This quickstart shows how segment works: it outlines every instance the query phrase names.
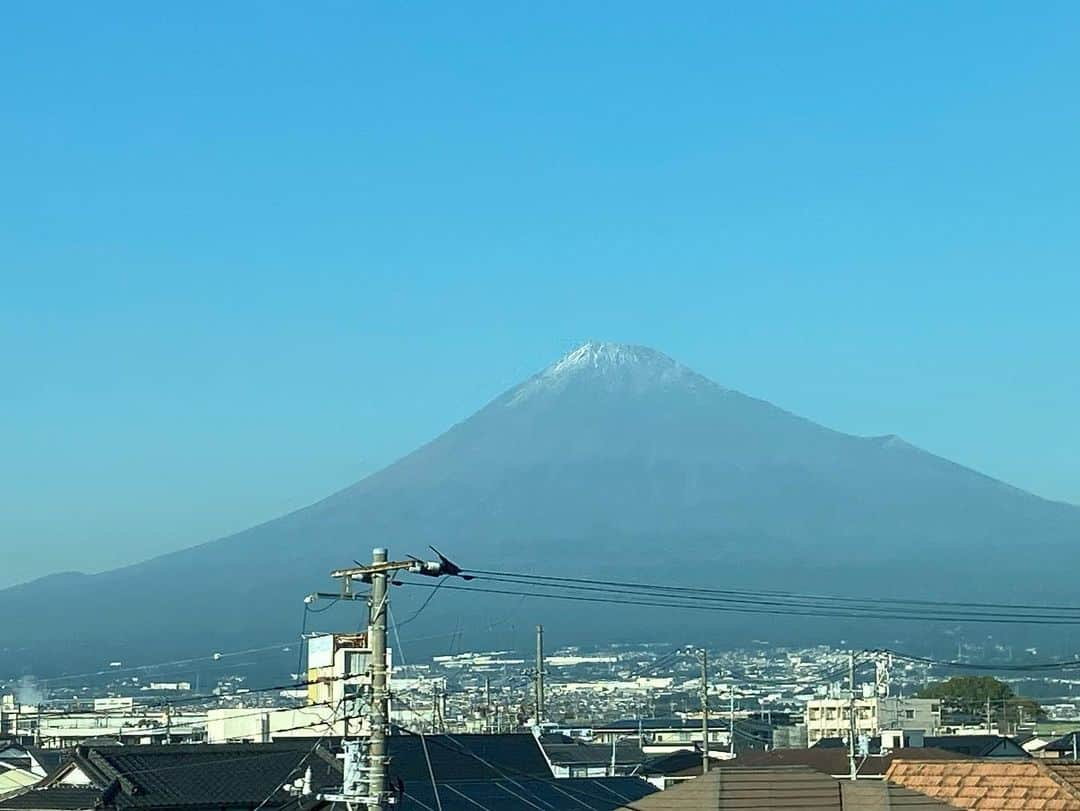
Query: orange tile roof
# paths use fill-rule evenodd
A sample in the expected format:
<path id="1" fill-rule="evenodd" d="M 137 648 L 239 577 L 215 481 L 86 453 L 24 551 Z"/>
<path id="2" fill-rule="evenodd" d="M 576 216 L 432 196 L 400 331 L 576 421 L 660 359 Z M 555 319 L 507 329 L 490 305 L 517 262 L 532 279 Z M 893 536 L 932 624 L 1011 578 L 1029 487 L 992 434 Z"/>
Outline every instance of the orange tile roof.
<path id="1" fill-rule="evenodd" d="M 887 779 L 905 787 L 944 801 L 957 807 L 979 811 L 1080 811 L 1080 766 L 1077 771 L 1067 772 L 1060 768 L 1056 769 L 1039 760 L 986 760 L 940 761 L 895 760 L 886 774 Z"/>

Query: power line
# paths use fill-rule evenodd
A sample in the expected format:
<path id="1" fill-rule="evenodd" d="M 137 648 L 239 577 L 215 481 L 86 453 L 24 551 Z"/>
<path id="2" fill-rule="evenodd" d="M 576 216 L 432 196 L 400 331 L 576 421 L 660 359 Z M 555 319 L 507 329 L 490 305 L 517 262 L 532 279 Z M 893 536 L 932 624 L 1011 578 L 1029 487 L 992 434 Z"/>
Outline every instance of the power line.
<path id="1" fill-rule="evenodd" d="M 224 652 L 213 652 L 199 656 L 141 665 L 126 667 L 110 667 L 102 670 L 73 674 L 68 674 L 40 679 L 36 679 L 37 684 L 49 685 L 59 681 L 64 681 L 81 678 L 146 671 L 175 665 L 196 664 L 218 661 L 222 659 L 274 650 L 279 650 L 292 645 L 294 641 L 286 641 L 260 647 Z"/>
<path id="2" fill-rule="evenodd" d="M 1021 664 L 1004 664 L 970 663 L 937 659 L 899 652 L 889 649 L 881 649 L 870 652 L 890 653 L 895 659 L 916 663 L 943 667 L 952 669 L 999 672 L 1032 672 L 1080 669 L 1080 660 L 1075 659 L 1052 662 Z"/>
<path id="3" fill-rule="evenodd" d="M 935 603 L 928 601 L 918 606 L 897 605 L 904 602 L 878 598 L 849 598 L 791 594 L 781 599 L 766 599 L 775 595 L 765 592 L 729 591 L 614 581 L 588 580 L 573 578 L 552 578 L 521 575 L 477 576 L 477 580 L 505 583 L 550 589 L 575 590 L 636 596 L 661 596 L 679 600 L 745 606 L 798 607 L 822 609 L 842 615 L 858 615 L 868 611 L 880 611 L 888 607 L 890 616 L 926 616 L 931 608 L 948 608 L 948 612 L 934 611 L 932 619 L 946 615 L 959 621 L 971 618 L 1000 617 L 1011 619 L 1021 617 L 1042 620 L 1053 620 L 1060 623 L 1080 623 L 1080 613 L 1076 617 L 1062 618 L 1062 611 L 1054 607 L 1035 608 L 1002 604 L 986 606 L 995 610 L 961 610 L 948 603 Z"/>
<path id="4" fill-rule="evenodd" d="M 671 600 L 666 601 L 641 599 L 635 592 L 632 599 L 621 599 L 546 592 L 526 592 L 469 585 L 465 586 L 447 586 L 446 590 L 533 597 L 599 604 L 626 605 L 670 609 L 685 609 L 715 613 L 762 614 L 785 616 L 827 617 L 854 619 L 908 620 L 958 623 L 963 622 L 1003 624 L 1071 626 L 1080 625 L 1080 618 L 1055 620 L 1020 618 L 999 616 L 955 617 L 939 615 L 911 615 L 887 613 L 852 612 L 814 608 L 806 610 L 744 606 L 722 606 L 699 602 L 690 603 Z M 403 585 L 435 588 L 428 584 L 407 582 Z"/>
<path id="5" fill-rule="evenodd" d="M 532 792 L 511 776 L 512 772 L 525 779 L 535 780 L 548 784 L 553 788 L 580 803 L 582 797 L 610 802 L 610 798 L 595 794 L 579 791 L 580 797 L 575 798 L 573 793 L 565 790 L 559 784 L 559 778 L 538 776 L 527 772 L 506 767 L 497 766 L 484 758 L 450 733 L 437 736 L 427 736 L 432 743 L 460 754 L 464 754 L 476 760 L 509 781 L 525 794 L 532 797 L 540 803 L 539 808 L 549 807 L 548 803 Z M 619 807 L 639 811 L 628 799 L 605 787 L 612 794 L 624 804 Z M 397 700 L 419 718 L 419 713 L 404 700 Z M 415 736 L 417 733 L 400 725 L 394 725 L 399 729 Z M 450 747 L 442 738 L 454 743 L 456 747 Z"/>
<path id="6" fill-rule="evenodd" d="M 767 595 L 803 599 L 890 605 L 903 604 L 932 607 L 943 607 L 996 608 L 1011 610 L 1033 610 L 1053 612 L 1063 611 L 1080 613 L 1080 606 L 1068 606 L 925 600 L 906 598 L 858 597 L 817 594 L 765 589 L 746 590 L 732 589 L 716 589 L 700 587 L 659 585 L 651 583 L 638 583 L 627 581 L 613 581 L 590 578 L 574 578 L 528 573 L 505 572 L 469 569 L 468 573 L 490 576 L 525 578 L 531 581 L 541 580 L 557 582 L 622 586 L 653 591 L 658 590 L 699 594 L 712 594 L 746 596 Z"/>

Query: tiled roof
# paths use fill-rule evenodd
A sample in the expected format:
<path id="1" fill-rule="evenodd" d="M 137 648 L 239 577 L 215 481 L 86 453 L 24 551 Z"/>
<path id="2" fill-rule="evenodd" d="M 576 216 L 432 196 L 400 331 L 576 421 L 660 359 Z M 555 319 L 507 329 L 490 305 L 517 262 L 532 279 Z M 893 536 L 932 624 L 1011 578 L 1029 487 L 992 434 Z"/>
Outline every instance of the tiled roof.
<path id="1" fill-rule="evenodd" d="M 839 786 L 831 777 L 804 766 L 764 768 L 720 768 L 638 801 L 632 806 L 640 811 L 705 811 L 735 809 L 813 809 L 817 811 L 842 811 Z"/>
<path id="2" fill-rule="evenodd" d="M 77 811 L 81 809 L 93 809 L 101 794 L 100 790 L 91 787 L 73 786 L 58 786 L 50 789 L 36 789 L 5 799 L 0 806 L 4 809 L 19 809 L 19 811 L 50 811 L 54 809 L 61 811 Z"/>
<path id="3" fill-rule="evenodd" d="M 999 757 L 1026 757 L 1027 753 L 1012 739 L 1004 736 L 996 735 L 953 735 L 951 736 L 927 736 L 924 740 L 924 746 L 948 750 L 971 757 L 984 757 L 989 756 L 996 751 Z"/>
<path id="4" fill-rule="evenodd" d="M 1043 766 L 1059 779 L 1067 783 L 1080 794 L 1080 763 L 1055 761 L 1051 760 L 1049 761 L 1043 761 Z"/>
<path id="5" fill-rule="evenodd" d="M 142 746 L 81 746 L 76 749 L 71 769 L 78 768 L 91 782 L 91 786 L 77 788 L 54 782 L 26 794 L 0 801 L 0 809 L 59 809 L 103 807 L 119 810 L 159 808 L 165 806 L 195 808 L 252 808 L 270 797 L 269 805 L 279 805 L 288 798 L 284 791 L 277 792 L 281 785 L 291 779 L 301 777 L 308 766 L 312 768 L 312 782 L 316 789 L 340 784 L 340 766 L 333 757 L 318 749 L 308 758 L 313 743 L 302 742 L 267 744 Z M 58 781 L 66 772 L 63 768 L 49 780 Z M 85 804 L 92 794 L 93 802 Z"/>
<path id="6" fill-rule="evenodd" d="M 635 802 L 632 807 L 635 811 L 739 811 L 754 809 L 765 811 L 880 811 L 903 808 L 913 811 L 947 811 L 952 807 L 942 802 L 881 780 L 851 781 L 837 780 L 807 767 L 785 766 L 764 768 L 723 766 L 706 774 Z"/>
<path id="7" fill-rule="evenodd" d="M 117 780 L 120 786 L 112 803 L 118 808 L 152 807 L 166 805 L 246 805 L 259 803 L 293 773 L 312 746 L 300 744 L 135 746 L 131 747 L 98 747 L 87 751 L 77 750 L 76 759 L 81 766 L 89 766 L 110 781 Z M 314 785 L 332 785 L 339 781 L 333 763 L 321 757 L 309 757 L 303 767 L 312 766 Z M 294 777 L 303 776 L 299 770 Z"/>
<path id="8" fill-rule="evenodd" d="M 887 779 L 908 788 L 945 801 L 956 807 L 978 811 L 1002 810 L 1007 811 L 1080 811 L 1080 793 L 1070 780 L 1061 777 L 1053 770 L 1038 760 L 961 760 L 930 762 L 911 760 L 895 760 L 886 774 Z"/>
<path id="9" fill-rule="evenodd" d="M 906 809 L 910 811 L 955 811 L 955 806 L 894 784 L 879 780 L 867 780 L 861 781 L 839 780 L 844 811 L 892 811 L 896 809 Z"/>

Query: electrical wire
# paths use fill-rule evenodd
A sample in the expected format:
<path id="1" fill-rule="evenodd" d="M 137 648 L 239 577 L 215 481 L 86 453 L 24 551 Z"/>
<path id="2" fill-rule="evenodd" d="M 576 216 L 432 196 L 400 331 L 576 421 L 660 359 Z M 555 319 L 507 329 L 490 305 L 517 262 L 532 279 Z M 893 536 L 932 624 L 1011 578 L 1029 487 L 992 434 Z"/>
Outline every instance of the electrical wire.
<path id="1" fill-rule="evenodd" d="M 630 599 L 622 599 L 547 592 L 526 592 L 469 585 L 447 586 L 447 590 L 532 597 L 598 604 L 627 605 L 668 609 L 684 609 L 717 613 L 748 614 L 762 614 L 784 616 L 831 617 L 866 620 L 871 619 L 946 622 L 965 622 L 999 624 L 1072 626 L 1080 625 L 1080 617 L 1072 619 L 1035 619 L 989 616 L 959 618 L 939 615 L 910 615 L 822 609 L 792 610 L 746 606 L 723 606 L 700 602 L 685 602 L 641 599 L 635 592 Z M 430 584 L 406 582 L 406 586 L 433 588 Z"/>
<path id="2" fill-rule="evenodd" d="M 660 597 L 698 603 L 790 609 L 796 607 L 825 610 L 836 616 L 859 616 L 868 611 L 881 611 L 887 607 L 890 617 L 903 617 L 939 619 L 947 618 L 957 621 L 988 618 L 1050 620 L 1058 624 L 1080 624 L 1080 614 L 1064 618 L 1060 609 L 1053 607 L 1032 608 L 999 604 L 995 609 L 967 610 L 963 608 L 950 608 L 946 611 L 937 610 L 928 617 L 929 608 L 941 609 L 950 605 L 929 603 L 925 606 L 897 606 L 895 601 L 873 598 L 838 598 L 792 594 L 780 599 L 765 599 L 772 596 L 766 593 L 740 592 L 596 580 L 582 580 L 574 578 L 548 578 L 522 574 L 497 576 L 475 576 L 476 580 L 504 583 L 554 590 L 595 592 L 653 598 Z M 545 582 L 553 579 L 560 582 Z"/>
<path id="3" fill-rule="evenodd" d="M 515 786 L 526 795 L 530 796 L 541 804 L 538 808 L 543 808 L 549 805 L 545 800 L 532 792 L 512 777 L 510 773 L 516 773 L 525 779 L 535 780 L 548 784 L 557 791 L 582 804 L 581 797 L 602 800 L 607 808 L 610 798 L 578 790 L 580 795 L 576 797 L 559 785 L 560 779 L 552 777 L 542 777 L 515 769 L 497 766 L 484 758 L 451 734 L 430 736 L 431 742 L 442 747 L 473 758 Z M 641 811 L 628 800 L 609 788 L 603 787 L 623 803 L 619 808 Z M 406 702 L 399 700 L 411 712 L 419 717 L 419 713 Z M 398 724 L 398 728 L 410 734 L 416 733 Z M 453 743 L 456 748 L 449 747 L 442 739 L 444 738 Z M 530 806 L 534 804 L 525 800 Z"/>
<path id="4" fill-rule="evenodd" d="M 438 583 L 421 605 L 414 613 L 400 623 L 400 627 L 407 625 L 419 617 L 428 606 L 434 598 L 443 584 L 447 582 L 448 578 L 441 578 Z"/>
<path id="5" fill-rule="evenodd" d="M 98 676 L 137 672 L 157 669 L 174 665 L 194 664 L 218 661 L 222 659 L 281 649 L 293 645 L 293 641 L 286 641 L 260 647 L 224 652 L 214 652 L 200 656 L 128 667 L 111 667 L 103 670 L 56 676 L 35 680 L 38 684 L 49 685 L 59 681 L 64 681 Z"/>
<path id="6" fill-rule="evenodd" d="M 942 660 L 905 653 L 889 649 L 879 649 L 870 652 L 877 653 L 888 653 L 898 660 L 947 668 L 951 669 L 1000 672 L 1022 672 L 1063 671 L 1080 669 L 1080 660 L 1066 660 L 1054 662 L 1023 664 L 990 664 L 968 663 L 958 661 Z"/>
<path id="7" fill-rule="evenodd" d="M 332 725 L 323 735 L 319 737 L 300 761 L 279 785 L 272 791 L 257 805 L 253 811 L 260 811 L 269 802 L 271 798 L 285 786 L 293 776 L 297 774 L 307 761 L 315 752 L 326 737 L 333 731 Z M 344 697 L 335 709 L 334 715 L 344 702 Z"/>
<path id="8" fill-rule="evenodd" d="M 626 581 L 611 581 L 592 578 L 573 578 L 530 573 L 471 570 L 463 570 L 476 575 L 525 578 L 531 581 L 541 580 L 557 582 L 631 587 L 641 589 L 691 593 L 748 596 L 767 595 L 803 599 L 890 605 L 903 604 L 932 607 L 965 607 L 1006 609 L 1012 611 L 1021 610 L 1064 611 L 1080 613 L 1080 606 L 1071 606 L 972 602 L 927 600 L 904 598 L 858 597 L 801 593 L 788 591 L 763 589 L 748 590 L 659 585 L 654 583 L 638 583 Z"/>

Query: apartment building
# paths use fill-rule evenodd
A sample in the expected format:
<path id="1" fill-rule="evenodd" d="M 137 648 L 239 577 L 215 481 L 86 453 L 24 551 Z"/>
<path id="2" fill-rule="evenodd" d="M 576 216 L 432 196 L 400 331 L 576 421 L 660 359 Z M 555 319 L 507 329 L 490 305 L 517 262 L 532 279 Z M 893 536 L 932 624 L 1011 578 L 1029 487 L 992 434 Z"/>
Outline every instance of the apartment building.
<path id="1" fill-rule="evenodd" d="M 909 730 L 921 730 L 927 735 L 936 735 L 941 724 L 941 706 L 938 700 L 889 696 L 885 697 L 862 697 L 854 700 L 856 736 L 876 737 L 884 729 Z M 812 699 L 807 703 L 806 722 L 808 744 L 812 746 L 825 738 L 840 738 L 848 740 L 850 727 L 850 709 L 852 702 L 845 698 Z"/>

